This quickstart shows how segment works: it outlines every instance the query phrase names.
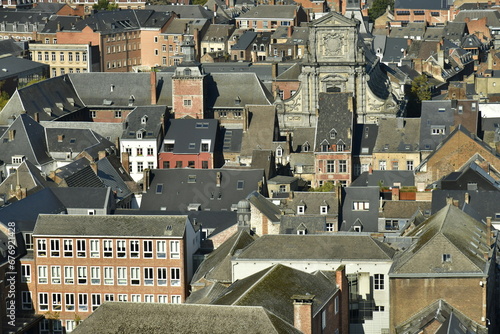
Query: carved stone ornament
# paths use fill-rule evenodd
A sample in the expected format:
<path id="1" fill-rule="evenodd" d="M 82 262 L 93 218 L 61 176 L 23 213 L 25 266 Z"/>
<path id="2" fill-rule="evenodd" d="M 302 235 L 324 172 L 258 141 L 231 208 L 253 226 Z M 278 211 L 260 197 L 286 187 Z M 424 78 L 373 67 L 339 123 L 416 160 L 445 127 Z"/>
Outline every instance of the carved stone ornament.
<path id="1" fill-rule="evenodd" d="M 325 33 L 322 37 L 322 54 L 325 56 L 339 56 L 344 54 L 345 36 L 341 34 L 337 33 Z"/>

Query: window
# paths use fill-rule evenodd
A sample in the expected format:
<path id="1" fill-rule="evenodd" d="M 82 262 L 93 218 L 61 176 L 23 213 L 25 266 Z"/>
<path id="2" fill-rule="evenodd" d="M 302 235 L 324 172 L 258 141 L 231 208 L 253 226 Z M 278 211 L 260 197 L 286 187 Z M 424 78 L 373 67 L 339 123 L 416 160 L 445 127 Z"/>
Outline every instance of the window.
<path id="1" fill-rule="evenodd" d="M 115 111 L 115 118 L 121 118 L 122 116 L 122 112 L 120 111 Z"/>
<path id="2" fill-rule="evenodd" d="M 38 283 L 41 284 L 47 284 L 48 282 L 48 269 L 46 265 L 42 265 L 38 266 Z"/>
<path id="3" fill-rule="evenodd" d="M 173 259 L 180 259 L 180 242 L 178 241 L 170 241 L 170 258 Z"/>
<path id="4" fill-rule="evenodd" d="M 445 263 L 451 263 L 452 261 L 452 259 L 451 254 L 442 254 L 442 262 Z"/>
<path id="5" fill-rule="evenodd" d="M 77 241 L 77 257 L 86 257 L 86 245 L 85 240 L 80 240 L 82 239 L 78 240 Z"/>
<path id="6" fill-rule="evenodd" d="M 61 267 L 59 266 L 52 266 L 51 269 L 51 280 L 52 284 L 61 284 Z"/>
<path id="7" fill-rule="evenodd" d="M 75 297 L 73 293 L 66 293 L 65 296 L 65 307 L 66 311 L 74 311 L 75 309 Z"/>
<path id="8" fill-rule="evenodd" d="M 130 268 L 130 277 L 131 285 L 140 285 L 140 268 L 134 267 L 135 268 Z"/>
<path id="9" fill-rule="evenodd" d="M 62 307 L 62 294 L 60 293 L 52 293 L 52 310 L 55 311 L 61 311 Z"/>
<path id="10" fill-rule="evenodd" d="M 63 245 L 64 257 L 73 257 L 73 240 L 69 239 L 65 239 L 64 241 L 63 239 Z"/>
<path id="11" fill-rule="evenodd" d="M 208 169 L 208 161 L 202 161 L 202 169 Z"/>
<path id="12" fill-rule="evenodd" d="M 78 284 L 87 284 L 87 267 L 85 266 L 78 266 L 77 269 L 77 274 Z"/>
<path id="13" fill-rule="evenodd" d="M 334 232 L 334 224 L 332 223 L 326 223 L 326 231 L 329 232 Z"/>
<path id="14" fill-rule="evenodd" d="M 201 152 L 209 152 L 209 143 L 202 143 L 201 146 Z"/>
<path id="15" fill-rule="evenodd" d="M 31 281 L 31 265 L 29 264 L 21 264 L 21 282 L 24 283 L 30 283 Z"/>
<path id="16" fill-rule="evenodd" d="M 118 301 L 122 302 L 126 302 L 128 299 L 126 294 L 118 294 Z"/>
<path id="17" fill-rule="evenodd" d="M 75 60 L 76 62 L 80 62 L 80 54 L 81 53 L 77 52 L 75 54 Z"/>
<path id="18" fill-rule="evenodd" d="M 383 306 L 375 306 L 375 307 L 374 311 L 379 312 L 383 312 L 385 311 L 385 307 Z"/>
<path id="19" fill-rule="evenodd" d="M 88 295 L 83 293 L 79 293 L 78 296 L 78 303 L 79 303 L 78 307 L 79 311 L 87 312 L 88 310 Z"/>
<path id="20" fill-rule="evenodd" d="M 25 246 L 27 250 L 33 250 L 33 238 L 32 233 L 25 233 L 24 236 Z"/>
<path id="21" fill-rule="evenodd" d="M 162 240 L 158 240 L 156 243 L 156 257 L 159 258 L 166 258 L 166 241 Z"/>
<path id="22" fill-rule="evenodd" d="M 74 53 L 70 52 L 68 54 L 68 61 L 72 62 L 73 60 L 73 54 Z"/>
<path id="23" fill-rule="evenodd" d="M 104 284 L 107 285 L 113 285 L 114 283 L 113 274 L 114 268 L 112 267 L 104 267 Z"/>
<path id="24" fill-rule="evenodd" d="M 160 286 L 166 286 L 167 284 L 167 268 L 157 268 L 157 285 Z"/>
<path id="25" fill-rule="evenodd" d="M 237 190 L 243 190 L 244 186 L 244 180 L 238 180 L 237 183 Z"/>
<path id="26" fill-rule="evenodd" d="M 66 329 L 66 333 L 72 332 L 74 329 L 76 325 L 76 321 L 74 320 L 66 320 L 65 325 L 66 323 L 65 327 Z"/>
<path id="27" fill-rule="evenodd" d="M 297 214 L 302 215 L 305 213 L 305 206 L 297 206 Z"/>
<path id="28" fill-rule="evenodd" d="M 406 165 L 408 171 L 412 171 L 414 168 L 414 164 L 413 160 L 407 160 Z"/>
<path id="29" fill-rule="evenodd" d="M 104 301 L 106 302 L 110 302 L 114 301 L 114 294 L 104 294 Z"/>
<path id="30" fill-rule="evenodd" d="M 168 303 L 168 295 L 158 295 L 158 303 Z"/>
<path id="31" fill-rule="evenodd" d="M 22 294 L 22 309 L 25 310 L 31 310 L 32 308 L 32 296 L 30 291 L 22 291 L 21 296 Z"/>
<path id="32" fill-rule="evenodd" d="M 37 54 L 37 59 L 38 61 L 42 61 L 42 53 L 41 52 Z"/>
<path id="33" fill-rule="evenodd" d="M 74 284 L 74 267 L 72 266 L 65 266 L 64 269 L 64 283 L 67 284 Z"/>
<path id="34" fill-rule="evenodd" d="M 44 52 L 44 61 L 49 61 L 49 53 L 48 52 Z"/>
<path id="35" fill-rule="evenodd" d="M 113 256 L 113 241 L 111 240 L 103 240 L 103 257 L 108 258 L 114 257 Z"/>
<path id="36" fill-rule="evenodd" d="M 396 159 L 395 161 L 391 161 L 391 169 L 394 170 L 398 170 L 399 168 L 399 163 Z"/>
<path id="37" fill-rule="evenodd" d="M 144 240 L 143 245 L 144 249 L 143 250 L 143 257 L 146 258 L 153 258 L 153 244 L 151 240 Z"/>
<path id="38" fill-rule="evenodd" d="M 125 267 L 118 267 L 117 270 L 117 279 L 118 285 L 126 285 L 127 283 L 127 268 Z"/>
<path id="39" fill-rule="evenodd" d="M 369 202 L 367 201 L 354 201 L 353 204 L 353 210 L 358 211 L 364 211 L 369 210 Z"/>
<path id="40" fill-rule="evenodd" d="M 37 240 L 37 256 L 40 257 L 46 257 L 47 255 L 47 246 L 46 239 L 41 239 Z"/>
<path id="41" fill-rule="evenodd" d="M 131 294 L 131 302 L 141 302 L 141 295 L 139 294 Z"/>
<path id="42" fill-rule="evenodd" d="M 339 160 L 339 173 L 347 173 L 347 161 L 345 160 Z"/>
<path id="43" fill-rule="evenodd" d="M 327 205 L 324 205 L 320 206 L 320 214 L 323 214 L 324 215 L 328 213 L 328 207 Z"/>
<path id="44" fill-rule="evenodd" d="M 143 172 L 144 168 L 143 166 L 143 162 L 137 162 L 137 172 Z"/>
<path id="45" fill-rule="evenodd" d="M 91 295 L 92 307 L 92 311 L 95 311 L 101 304 L 101 294 L 93 294 Z"/>
<path id="46" fill-rule="evenodd" d="M 144 302 L 149 303 L 153 303 L 154 301 L 154 295 L 150 294 L 145 294 L 144 297 Z"/>
<path id="47" fill-rule="evenodd" d="M 177 295 L 173 295 L 172 297 L 171 295 L 171 303 L 176 304 L 180 304 L 181 302 L 181 296 Z"/>
<path id="48" fill-rule="evenodd" d="M 384 290 L 384 274 L 375 274 L 374 277 L 374 289 L 377 290 Z"/>
<path id="49" fill-rule="evenodd" d="M 190 106 L 192 105 L 192 101 L 190 99 L 187 99 L 183 100 L 184 107 L 185 106 Z"/>
<path id="50" fill-rule="evenodd" d="M 125 258 L 126 256 L 126 241 L 124 240 L 117 240 L 117 257 L 120 258 Z"/>
<path id="51" fill-rule="evenodd" d="M 48 293 L 39 293 L 38 303 L 40 312 L 41 311 L 47 311 L 49 310 L 48 299 Z"/>
<path id="52" fill-rule="evenodd" d="M 445 127 L 432 127 L 431 130 L 431 134 L 434 135 L 444 135 L 445 133 Z"/>
<path id="53" fill-rule="evenodd" d="M 335 171 L 335 161 L 333 160 L 327 160 L 326 163 L 326 172 L 329 173 L 334 173 Z"/>
<path id="54" fill-rule="evenodd" d="M 93 258 L 99 258 L 100 256 L 99 244 L 99 240 L 90 240 L 90 257 Z"/>
<path id="55" fill-rule="evenodd" d="M 152 268 L 144 268 L 144 285 L 154 285 L 154 269 Z"/>
<path id="56" fill-rule="evenodd" d="M 143 149 L 141 148 L 137 148 L 136 151 L 136 155 L 139 156 L 143 156 Z"/>
<path id="57" fill-rule="evenodd" d="M 100 273 L 100 267 L 90 267 L 91 279 L 91 284 L 94 285 L 99 285 L 101 284 Z"/>
<path id="58" fill-rule="evenodd" d="M 388 230 L 399 230 L 399 221 L 396 219 L 386 219 L 385 222 L 385 229 Z"/>
<path id="59" fill-rule="evenodd" d="M 137 240 L 131 240 L 130 243 L 130 258 L 139 258 L 139 241 Z"/>
<path id="60" fill-rule="evenodd" d="M 54 63 L 56 60 L 56 53 L 55 52 L 51 52 L 51 59 Z"/>
<path id="61" fill-rule="evenodd" d="M 386 170 L 386 161 L 384 160 L 379 160 L 379 170 Z"/>
<path id="62" fill-rule="evenodd" d="M 154 152 L 153 148 L 147 148 L 147 155 L 149 156 L 153 156 Z"/>

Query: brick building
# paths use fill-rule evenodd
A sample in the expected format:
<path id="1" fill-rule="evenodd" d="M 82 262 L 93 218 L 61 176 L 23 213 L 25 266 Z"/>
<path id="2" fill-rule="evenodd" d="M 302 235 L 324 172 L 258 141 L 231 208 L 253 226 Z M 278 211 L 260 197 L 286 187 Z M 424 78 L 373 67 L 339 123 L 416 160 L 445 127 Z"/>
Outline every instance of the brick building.
<path id="1" fill-rule="evenodd" d="M 33 234 L 31 249 L 26 257 L 21 260 L 22 282 L 26 284 L 19 294 L 23 311 L 32 309 L 37 313 L 44 314 L 49 320 L 53 314 L 58 314 L 57 320 L 53 320 L 51 325 L 44 321 L 41 326 L 50 326 L 57 331 L 65 327 L 67 332 L 71 331 L 80 319 L 85 319 L 102 303 L 109 301 L 121 301 L 167 303 L 182 303 L 187 296 L 189 283 L 194 271 L 192 256 L 199 247 L 200 238 L 198 228 L 191 223 L 187 216 L 128 216 L 42 215 L 38 218 Z"/>

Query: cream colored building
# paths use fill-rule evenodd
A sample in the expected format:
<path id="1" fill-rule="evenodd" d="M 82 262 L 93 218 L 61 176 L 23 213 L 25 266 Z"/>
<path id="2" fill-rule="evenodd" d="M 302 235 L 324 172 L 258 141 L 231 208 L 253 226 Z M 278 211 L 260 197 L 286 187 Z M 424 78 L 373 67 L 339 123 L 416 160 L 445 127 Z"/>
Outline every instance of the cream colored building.
<path id="1" fill-rule="evenodd" d="M 50 77 L 53 77 L 70 73 L 78 73 L 99 71 L 99 62 L 98 57 L 93 57 L 93 54 L 98 55 L 98 52 L 93 52 L 95 47 L 90 46 L 92 45 L 72 44 L 30 44 L 29 47 L 32 60 L 42 63 L 50 65 Z"/>

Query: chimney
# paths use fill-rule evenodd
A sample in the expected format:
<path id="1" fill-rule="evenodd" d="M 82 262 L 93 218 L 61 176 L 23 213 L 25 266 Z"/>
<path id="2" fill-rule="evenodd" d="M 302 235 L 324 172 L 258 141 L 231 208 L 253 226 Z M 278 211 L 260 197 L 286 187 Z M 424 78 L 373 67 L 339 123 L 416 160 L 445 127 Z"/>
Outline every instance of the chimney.
<path id="1" fill-rule="evenodd" d="M 90 166 L 96 175 L 98 174 L 98 170 L 97 165 L 95 162 L 90 162 Z"/>
<path id="2" fill-rule="evenodd" d="M 395 201 L 399 201 L 400 197 L 400 188 L 396 186 L 397 187 L 392 187 L 392 200 Z"/>
<path id="3" fill-rule="evenodd" d="M 447 196 L 446 199 L 446 204 L 449 205 L 453 205 L 453 197 L 451 197 Z"/>
<path id="4" fill-rule="evenodd" d="M 493 242 L 493 232 L 492 221 L 492 217 L 486 217 L 487 236 L 488 238 L 488 246 L 490 246 Z"/>
<path id="5" fill-rule="evenodd" d="M 248 130 L 249 126 L 249 112 L 248 108 L 245 107 L 243 111 L 243 131 L 245 134 Z"/>
<path id="6" fill-rule="evenodd" d="M 58 141 L 59 143 L 63 142 L 64 136 L 65 135 L 61 135 L 61 134 L 57 136 Z"/>
<path id="7" fill-rule="evenodd" d="M 295 192 L 291 191 L 289 193 L 288 199 L 291 200 L 294 198 L 294 193 Z"/>
<path id="8" fill-rule="evenodd" d="M 8 139 L 9 141 L 13 141 L 15 136 L 15 130 L 8 130 Z"/>
<path id="9" fill-rule="evenodd" d="M 100 151 L 98 153 L 98 160 L 104 159 L 107 156 L 107 152 L 104 150 Z"/>
<path id="10" fill-rule="evenodd" d="M 312 316 L 313 318 L 312 309 L 312 305 L 315 295 L 294 295 L 292 296 L 294 308 L 294 327 L 301 331 L 305 334 L 312 334 Z"/>
<path id="11" fill-rule="evenodd" d="M 130 163 L 129 158 L 129 154 L 126 152 L 122 152 L 121 155 L 121 156 L 122 165 L 124 169 L 128 174 L 129 170 Z"/>
<path id="12" fill-rule="evenodd" d="M 143 170 L 143 192 L 147 192 L 148 188 L 149 190 L 150 180 L 150 168 L 149 170 L 148 168 Z"/>
<path id="13" fill-rule="evenodd" d="M 39 123 L 40 121 L 39 116 L 39 112 L 35 112 L 34 114 L 34 118 L 35 122 Z"/>
<path id="14" fill-rule="evenodd" d="M 399 129 L 403 129 L 405 124 L 405 121 L 403 117 L 398 117 L 397 120 L 397 128 Z"/>
<path id="15" fill-rule="evenodd" d="M 340 291 L 340 299 L 338 307 L 339 311 L 339 325 L 340 333 L 347 333 L 349 326 L 349 290 L 348 283 L 345 270 L 345 265 L 340 265 L 336 270 L 336 283 L 337 287 Z"/>
<path id="16" fill-rule="evenodd" d="M 221 186 L 221 172 L 217 172 L 216 175 L 216 186 L 219 187 Z"/>
<path id="17" fill-rule="evenodd" d="M 278 72 L 278 63 L 272 63 L 272 80 L 276 80 Z"/>
<path id="18" fill-rule="evenodd" d="M 155 71 L 151 71 L 150 74 L 150 79 L 151 97 L 151 103 L 152 105 L 156 105 L 157 101 L 157 97 L 156 82 L 156 73 Z"/>
<path id="19" fill-rule="evenodd" d="M 371 163 L 369 166 L 369 172 L 368 170 L 370 176 L 371 175 L 373 174 L 373 168 Z"/>
<path id="20" fill-rule="evenodd" d="M 467 192 L 464 197 L 465 197 L 464 200 L 465 203 L 468 204 L 469 204 L 470 196 L 471 195 Z"/>
<path id="21" fill-rule="evenodd" d="M 287 37 L 290 38 L 292 37 L 292 26 L 288 26 L 287 29 Z"/>

